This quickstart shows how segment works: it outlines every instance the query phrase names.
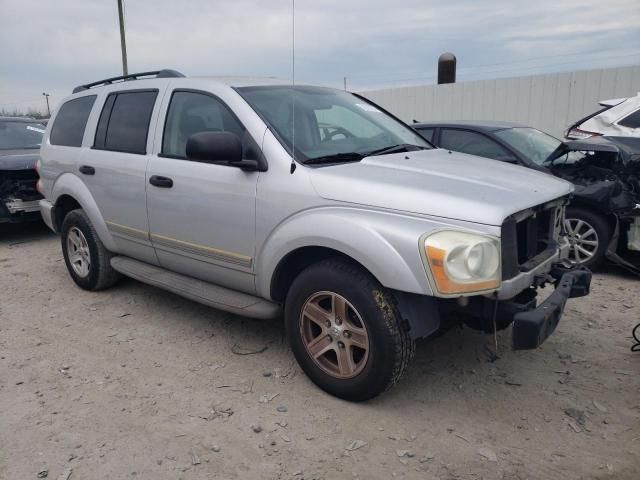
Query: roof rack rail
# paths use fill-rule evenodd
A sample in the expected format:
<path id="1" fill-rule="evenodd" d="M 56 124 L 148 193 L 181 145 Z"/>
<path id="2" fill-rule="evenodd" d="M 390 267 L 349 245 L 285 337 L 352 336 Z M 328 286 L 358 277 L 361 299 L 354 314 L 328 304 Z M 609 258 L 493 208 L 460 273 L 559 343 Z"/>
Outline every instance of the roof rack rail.
<path id="1" fill-rule="evenodd" d="M 82 85 L 75 87 L 72 93 L 76 93 L 82 91 L 98 86 L 109 85 L 115 82 L 124 81 L 136 80 L 142 77 L 167 78 L 185 77 L 185 75 L 175 70 L 167 69 L 162 70 L 136 73 L 121 76 L 113 77 Z"/>

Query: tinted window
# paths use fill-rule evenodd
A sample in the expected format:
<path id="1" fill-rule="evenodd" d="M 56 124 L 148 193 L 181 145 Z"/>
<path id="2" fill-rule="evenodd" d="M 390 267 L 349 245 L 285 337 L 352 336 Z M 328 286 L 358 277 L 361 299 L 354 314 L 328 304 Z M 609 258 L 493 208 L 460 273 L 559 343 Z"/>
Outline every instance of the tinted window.
<path id="1" fill-rule="evenodd" d="M 130 153 L 145 154 L 149 124 L 158 91 L 137 91 L 135 92 L 120 92 L 110 94 L 105 103 L 96 131 L 95 148 Z"/>
<path id="2" fill-rule="evenodd" d="M 440 147 L 451 150 L 479 156 L 500 160 L 510 160 L 515 158 L 510 153 L 497 143 L 489 138 L 481 134 L 466 130 L 446 129 L 442 129 L 440 137 Z"/>
<path id="3" fill-rule="evenodd" d="M 424 138 L 430 142 L 433 142 L 433 137 L 435 129 L 433 128 L 418 128 L 417 130 L 423 138 Z"/>
<path id="4" fill-rule="evenodd" d="M 622 120 L 618 122 L 618 125 L 630 128 L 640 128 L 640 110 L 637 110 L 626 117 Z"/>
<path id="5" fill-rule="evenodd" d="M 53 124 L 50 136 L 50 143 L 56 145 L 80 147 L 89 115 L 96 98 L 95 94 L 78 98 L 68 101 L 61 106 Z"/>
<path id="6" fill-rule="evenodd" d="M 236 134 L 241 140 L 245 140 L 245 129 L 238 119 L 233 115 L 227 106 L 218 99 L 209 95 L 194 92 L 176 91 L 172 96 L 164 128 L 162 154 L 182 158 L 186 158 L 186 144 L 189 137 L 195 133 L 204 132 L 230 132 Z"/>

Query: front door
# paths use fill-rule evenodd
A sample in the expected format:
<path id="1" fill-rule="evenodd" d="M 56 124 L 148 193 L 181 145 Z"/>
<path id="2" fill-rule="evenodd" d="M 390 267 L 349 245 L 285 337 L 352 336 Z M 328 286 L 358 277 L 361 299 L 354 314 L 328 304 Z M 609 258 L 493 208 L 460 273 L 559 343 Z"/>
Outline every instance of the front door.
<path id="1" fill-rule="evenodd" d="M 237 134 L 245 144 L 249 141 L 255 144 L 240 121 L 219 98 L 204 92 L 177 89 L 172 92 L 162 130 L 162 145 L 159 154 L 151 157 L 147 174 L 147 205 L 151 240 L 161 265 L 167 269 L 227 287 L 251 293 L 255 291 L 253 268 L 255 252 L 255 202 L 258 173 L 245 171 L 229 165 L 202 163 L 186 159 L 186 144 L 189 137 L 195 133 L 206 131 L 227 131 Z"/>

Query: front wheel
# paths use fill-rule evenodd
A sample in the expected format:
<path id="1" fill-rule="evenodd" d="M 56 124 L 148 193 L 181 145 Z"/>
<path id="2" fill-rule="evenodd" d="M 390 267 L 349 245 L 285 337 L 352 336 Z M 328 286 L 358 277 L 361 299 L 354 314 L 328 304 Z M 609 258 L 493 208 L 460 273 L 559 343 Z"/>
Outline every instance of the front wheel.
<path id="1" fill-rule="evenodd" d="M 351 264 L 335 260 L 327 260 L 311 266 L 305 270 L 297 277 L 288 293 L 285 308 L 285 319 L 288 340 L 295 356 L 307 376 L 322 389 L 333 395 L 348 400 L 361 401 L 373 398 L 397 382 L 405 370 L 414 352 L 414 343 L 402 321 L 392 296 L 370 274 Z"/>
<path id="2" fill-rule="evenodd" d="M 612 232 L 610 227 L 605 218 L 591 210 L 579 207 L 569 207 L 566 212 L 565 217 L 565 227 L 567 231 L 570 245 L 569 260 L 573 263 L 586 266 L 592 269 L 599 267 L 604 260 L 607 247 L 610 241 Z"/>

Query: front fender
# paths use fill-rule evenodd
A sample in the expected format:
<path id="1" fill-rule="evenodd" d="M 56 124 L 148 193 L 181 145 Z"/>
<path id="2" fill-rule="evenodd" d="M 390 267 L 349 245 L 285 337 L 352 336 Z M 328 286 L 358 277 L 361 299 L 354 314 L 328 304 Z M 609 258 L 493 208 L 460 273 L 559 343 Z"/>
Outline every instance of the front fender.
<path id="1" fill-rule="evenodd" d="M 77 201 L 88 216 L 100 239 L 105 246 L 109 251 L 117 253 L 119 250 L 116 245 L 112 236 L 108 229 L 101 213 L 91 194 L 85 184 L 76 176 L 70 173 L 64 173 L 58 177 L 53 185 L 50 198 L 53 199 L 53 203 L 56 204 L 58 199 L 64 195 L 68 195 Z"/>
<path id="2" fill-rule="evenodd" d="M 256 268 L 256 280 L 258 292 L 267 299 L 271 297 L 271 280 L 279 264 L 286 255 L 302 247 L 315 246 L 329 248 L 345 254 L 361 264 L 375 276 L 380 283 L 386 287 L 401 291 L 426 295 L 432 295 L 433 291 L 428 281 L 419 251 L 419 239 L 421 235 L 442 224 L 428 220 L 389 213 L 348 207 L 326 207 L 301 212 L 289 218 L 276 227 L 264 243 L 259 253 Z"/>

